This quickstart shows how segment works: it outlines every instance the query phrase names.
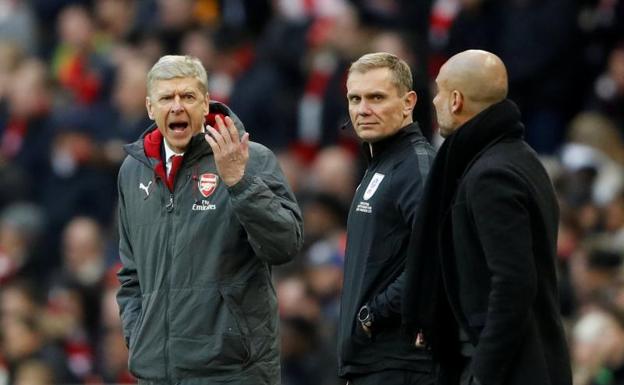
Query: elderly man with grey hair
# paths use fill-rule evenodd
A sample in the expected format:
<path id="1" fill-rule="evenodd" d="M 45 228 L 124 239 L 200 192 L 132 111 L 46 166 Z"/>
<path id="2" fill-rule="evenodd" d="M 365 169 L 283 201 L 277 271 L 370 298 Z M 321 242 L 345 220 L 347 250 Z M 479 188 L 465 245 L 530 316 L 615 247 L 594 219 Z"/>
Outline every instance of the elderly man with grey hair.
<path id="1" fill-rule="evenodd" d="M 163 384 L 257 384 L 278 385 L 280 381 L 277 299 L 271 281 L 271 266 L 290 261 L 301 247 L 303 230 L 300 210 L 273 153 L 264 146 L 250 141 L 241 122 L 225 105 L 209 100 L 206 71 L 198 59 L 187 56 L 163 56 L 148 73 L 146 106 L 149 117 L 155 122 L 137 141 L 124 147 L 128 153 L 118 177 L 120 250 L 122 266 L 118 274 L 121 285 L 117 298 L 129 352 L 129 368 L 142 384 L 158 385 Z"/>

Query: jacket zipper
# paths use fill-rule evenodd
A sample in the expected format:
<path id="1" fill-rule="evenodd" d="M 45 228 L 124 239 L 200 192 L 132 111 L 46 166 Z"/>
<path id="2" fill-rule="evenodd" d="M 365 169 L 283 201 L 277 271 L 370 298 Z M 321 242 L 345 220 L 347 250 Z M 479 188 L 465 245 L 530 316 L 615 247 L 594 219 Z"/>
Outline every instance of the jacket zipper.
<path id="1" fill-rule="evenodd" d="M 167 290 L 165 312 L 165 344 L 164 348 L 165 364 L 165 377 L 178 384 L 178 380 L 175 380 L 170 373 L 170 367 L 169 363 L 170 349 L 169 339 L 170 333 L 170 328 L 169 309 L 170 311 L 169 300 L 170 293 L 172 286 L 173 276 L 173 272 L 171 268 L 173 264 L 173 259 L 177 237 L 177 232 L 173 231 L 172 232 L 173 226 L 175 203 L 175 180 L 174 183 L 174 191 L 169 193 L 169 200 L 165 208 L 168 214 L 167 223 L 167 234 L 170 234 L 169 241 L 170 239 L 169 249 L 170 251 L 168 261 L 167 271 L 169 275 L 169 283 Z M 181 169 L 178 171 L 180 177 L 182 176 Z M 191 176 L 188 174 L 186 180 Z"/>
<path id="2" fill-rule="evenodd" d="M 170 213 L 173 211 L 174 207 L 174 194 L 172 193 L 170 193 L 169 197 L 169 201 L 165 207 L 167 212 Z"/>
<path id="3" fill-rule="evenodd" d="M 169 359 L 170 350 L 169 338 L 170 332 L 169 305 L 169 301 L 172 279 L 173 276 L 171 267 L 172 263 L 175 240 L 172 238 L 175 232 L 171 231 L 173 227 L 172 223 L 173 219 L 174 203 L 174 193 L 170 192 L 169 197 L 169 201 L 165 207 L 167 214 L 167 234 L 170 234 L 169 240 L 170 242 L 168 246 L 169 252 L 167 257 L 166 255 L 166 260 L 168 261 L 166 270 L 169 277 L 169 281 L 165 298 L 165 344 L 164 348 L 165 370 L 165 378 L 173 380 L 170 376 Z"/>

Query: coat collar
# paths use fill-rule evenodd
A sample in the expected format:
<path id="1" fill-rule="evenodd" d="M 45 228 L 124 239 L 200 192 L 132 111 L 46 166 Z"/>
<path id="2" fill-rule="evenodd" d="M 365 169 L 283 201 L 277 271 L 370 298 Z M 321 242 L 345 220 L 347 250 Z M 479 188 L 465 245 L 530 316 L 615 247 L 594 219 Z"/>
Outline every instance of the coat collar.
<path id="1" fill-rule="evenodd" d="M 390 149 L 395 149 L 398 147 L 408 145 L 409 141 L 407 138 L 413 136 L 425 138 L 419 127 L 418 123 L 414 122 L 403 127 L 393 135 L 373 143 L 364 142 L 362 145 L 362 149 L 369 163 L 375 158 L 379 157 Z M 372 156 L 371 153 L 371 148 L 372 150 Z"/>

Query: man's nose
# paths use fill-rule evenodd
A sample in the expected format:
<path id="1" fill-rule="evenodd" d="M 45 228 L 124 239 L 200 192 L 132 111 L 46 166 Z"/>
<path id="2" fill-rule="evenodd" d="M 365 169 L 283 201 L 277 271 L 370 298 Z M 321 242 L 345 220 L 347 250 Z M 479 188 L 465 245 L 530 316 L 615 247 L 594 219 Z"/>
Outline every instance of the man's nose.
<path id="1" fill-rule="evenodd" d="M 366 101 L 362 100 L 358 105 L 357 112 L 359 115 L 367 115 L 371 114 L 371 112 L 370 107 Z"/>
<path id="2" fill-rule="evenodd" d="M 180 112 L 183 110 L 180 97 L 179 96 L 175 96 L 172 103 L 171 108 L 171 112 L 175 114 Z"/>

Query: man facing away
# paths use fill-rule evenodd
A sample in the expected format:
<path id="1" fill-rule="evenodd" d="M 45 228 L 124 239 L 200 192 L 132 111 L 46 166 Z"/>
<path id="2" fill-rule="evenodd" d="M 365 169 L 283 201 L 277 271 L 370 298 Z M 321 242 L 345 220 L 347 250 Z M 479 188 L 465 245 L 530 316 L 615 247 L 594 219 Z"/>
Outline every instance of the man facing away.
<path id="1" fill-rule="evenodd" d="M 260 144 L 252 142 L 237 117 L 223 104 L 210 102 L 205 69 L 197 59 L 187 56 L 163 56 L 148 73 L 146 106 L 149 117 L 156 122 L 138 141 L 125 147 L 128 154 L 120 170 L 118 179 L 119 203 L 120 258 L 123 265 L 118 274 L 121 286 L 117 296 L 124 332 L 129 348 L 129 368 L 142 384 L 160 385 L 253 384 L 279 385 L 280 381 L 277 299 L 271 281 L 271 266 L 291 260 L 302 245 L 302 222 L 299 209 L 272 152 Z M 216 127 L 203 126 L 207 115 Z"/>
<path id="2" fill-rule="evenodd" d="M 433 384 L 432 363 L 429 352 L 422 346 L 416 346 L 401 331 L 400 304 L 403 281 L 403 272 L 409 238 L 415 221 L 425 179 L 435 153 L 412 118 L 412 112 L 417 100 L 416 94 L 412 89 L 412 77 L 408 64 L 389 53 L 374 53 L 362 56 L 350 66 L 347 82 L 347 96 L 351 122 L 358 136 L 362 139 L 364 152 L 368 162 L 366 173 L 355 194 L 348 217 L 344 278 L 338 339 L 339 375 L 348 380 L 350 385 L 387 384 Z"/>
<path id="3" fill-rule="evenodd" d="M 435 357 L 441 364 L 439 384 L 526 385 L 571 385 L 571 374 L 567 347 L 559 312 L 555 265 L 558 218 L 558 206 L 551 182 L 536 154 L 523 140 L 523 127 L 517 106 L 506 98 L 508 89 L 507 73 L 503 62 L 491 52 L 470 50 L 454 55 L 441 68 L 436 81 L 438 91 L 433 101 L 441 134 L 446 138 L 438 153 L 427 182 L 418 221 L 410 246 L 403 306 L 403 316 L 407 329 L 415 333 L 422 328 Z"/>

